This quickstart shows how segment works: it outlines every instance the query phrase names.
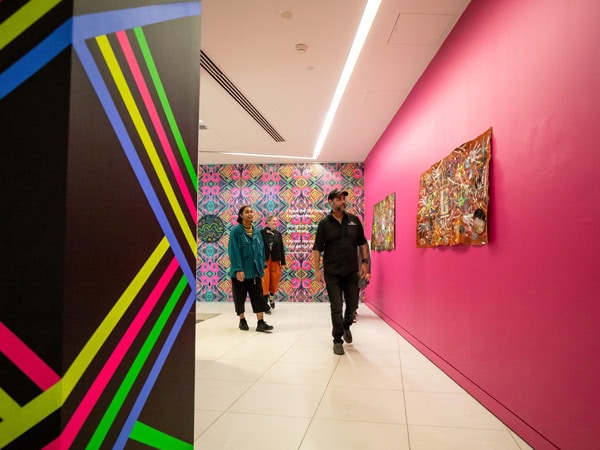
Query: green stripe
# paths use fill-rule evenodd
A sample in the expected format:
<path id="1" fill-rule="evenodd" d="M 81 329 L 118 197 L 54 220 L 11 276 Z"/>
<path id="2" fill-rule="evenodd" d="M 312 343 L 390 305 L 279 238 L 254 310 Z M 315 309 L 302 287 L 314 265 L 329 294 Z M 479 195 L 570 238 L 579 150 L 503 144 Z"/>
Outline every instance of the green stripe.
<path id="1" fill-rule="evenodd" d="M 156 67 L 150 50 L 144 34 L 142 28 L 136 27 L 134 31 L 141 49 L 155 88 L 160 99 L 163 110 L 166 116 L 177 144 L 178 148 L 194 187 L 197 193 L 197 179 L 196 170 L 193 166 L 178 127 Z"/>
<path id="2" fill-rule="evenodd" d="M 130 438 L 153 448 L 168 450 L 193 450 L 193 444 L 188 443 L 163 433 L 151 427 L 140 422 L 136 422 L 131 433 Z"/>
<path id="3" fill-rule="evenodd" d="M 6 46 L 60 2 L 62 0 L 31 0 L 24 5 L 8 18 L 4 22 L 0 23 L 0 51 Z"/>
<path id="4" fill-rule="evenodd" d="M 148 336 L 105 413 L 86 448 L 87 449 L 97 449 L 101 447 L 105 438 L 128 395 L 150 353 L 154 347 L 168 319 L 171 315 L 187 283 L 186 277 L 182 277 Z"/>

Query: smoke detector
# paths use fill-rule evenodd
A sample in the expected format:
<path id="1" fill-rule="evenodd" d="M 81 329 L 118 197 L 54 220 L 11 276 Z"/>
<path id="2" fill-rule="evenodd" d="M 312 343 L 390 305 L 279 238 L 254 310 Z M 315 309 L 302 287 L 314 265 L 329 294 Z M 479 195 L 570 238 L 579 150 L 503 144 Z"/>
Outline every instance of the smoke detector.
<path id="1" fill-rule="evenodd" d="M 303 43 L 298 43 L 297 45 L 296 43 L 295 50 L 299 53 L 305 53 L 308 49 L 308 45 L 307 45 Z"/>

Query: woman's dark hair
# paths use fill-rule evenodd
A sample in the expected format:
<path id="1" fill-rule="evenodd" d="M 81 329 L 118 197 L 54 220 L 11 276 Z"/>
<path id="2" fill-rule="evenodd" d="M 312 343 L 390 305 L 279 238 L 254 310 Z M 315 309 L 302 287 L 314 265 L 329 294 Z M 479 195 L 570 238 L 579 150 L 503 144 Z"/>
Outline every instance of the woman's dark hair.
<path id="1" fill-rule="evenodd" d="M 485 220 L 485 212 L 480 208 L 478 208 L 478 209 L 474 211 L 473 217 L 479 219 L 486 221 Z"/>
<path id="2" fill-rule="evenodd" d="M 245 209 L 250 207 L 250 205 L 245 205 L 240 208 L 238 213 L 237 222 L 241 224 L 243 220 L 242 217 L 243 213 Z"/>

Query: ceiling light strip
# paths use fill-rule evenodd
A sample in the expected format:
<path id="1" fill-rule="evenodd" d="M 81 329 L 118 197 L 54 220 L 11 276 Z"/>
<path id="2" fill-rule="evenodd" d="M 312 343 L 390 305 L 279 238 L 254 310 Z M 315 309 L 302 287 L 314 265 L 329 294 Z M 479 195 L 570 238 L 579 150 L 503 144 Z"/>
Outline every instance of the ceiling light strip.
<path id="1" fill-rule="evenodd" d="M 337 86 L 328 111 L 326 116 L 313 153 L 313 159 L 317 159 L 321 151 L 334 119 L 336 113 L 346 88 L 359 56 L 382 0 L 368 0 L 351 48 Z"/>
<path id="2" fill-rule="evenodd" d="M 201 67 L 205 69 L 224 89 L 228 93 L 233 97 L 236 102 L 277 142 L 285 142 L 285 140 L 244 95 L 239 90 L 205 53 L 201 49 L 200 58 Z"/>

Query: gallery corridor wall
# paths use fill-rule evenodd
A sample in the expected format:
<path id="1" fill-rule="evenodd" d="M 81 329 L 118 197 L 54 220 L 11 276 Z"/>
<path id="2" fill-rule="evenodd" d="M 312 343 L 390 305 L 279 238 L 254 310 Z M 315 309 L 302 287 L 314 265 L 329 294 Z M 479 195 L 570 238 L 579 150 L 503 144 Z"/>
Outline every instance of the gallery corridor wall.
<path id="1" fill-rule="evenodd" d="M 371 230 L 373 205 L 394 191 L 396 196 L 396 247 L 393 251 L 373 253 L 373 278 L 366 297 L 376 311 L 387 321 L 537 449 L 594 449 L 598 447 L 600 355 L 600 277 L 597 270 L 600 259 L 600 210 L 596 175 L 600 172 L 600 153 L 597 147 L 600 111 L 600 27 L 600 3 L 594 0 L 511 0 L 495 1 L 473 0 L 456 26 L 365 162 L 366 229 Z M 489 216 L 489 244 L 481 247 L 462 246 L 416 249 L 416 219 L 420 174 L 460 145 L 482 133 L 493 126 Z"/>

